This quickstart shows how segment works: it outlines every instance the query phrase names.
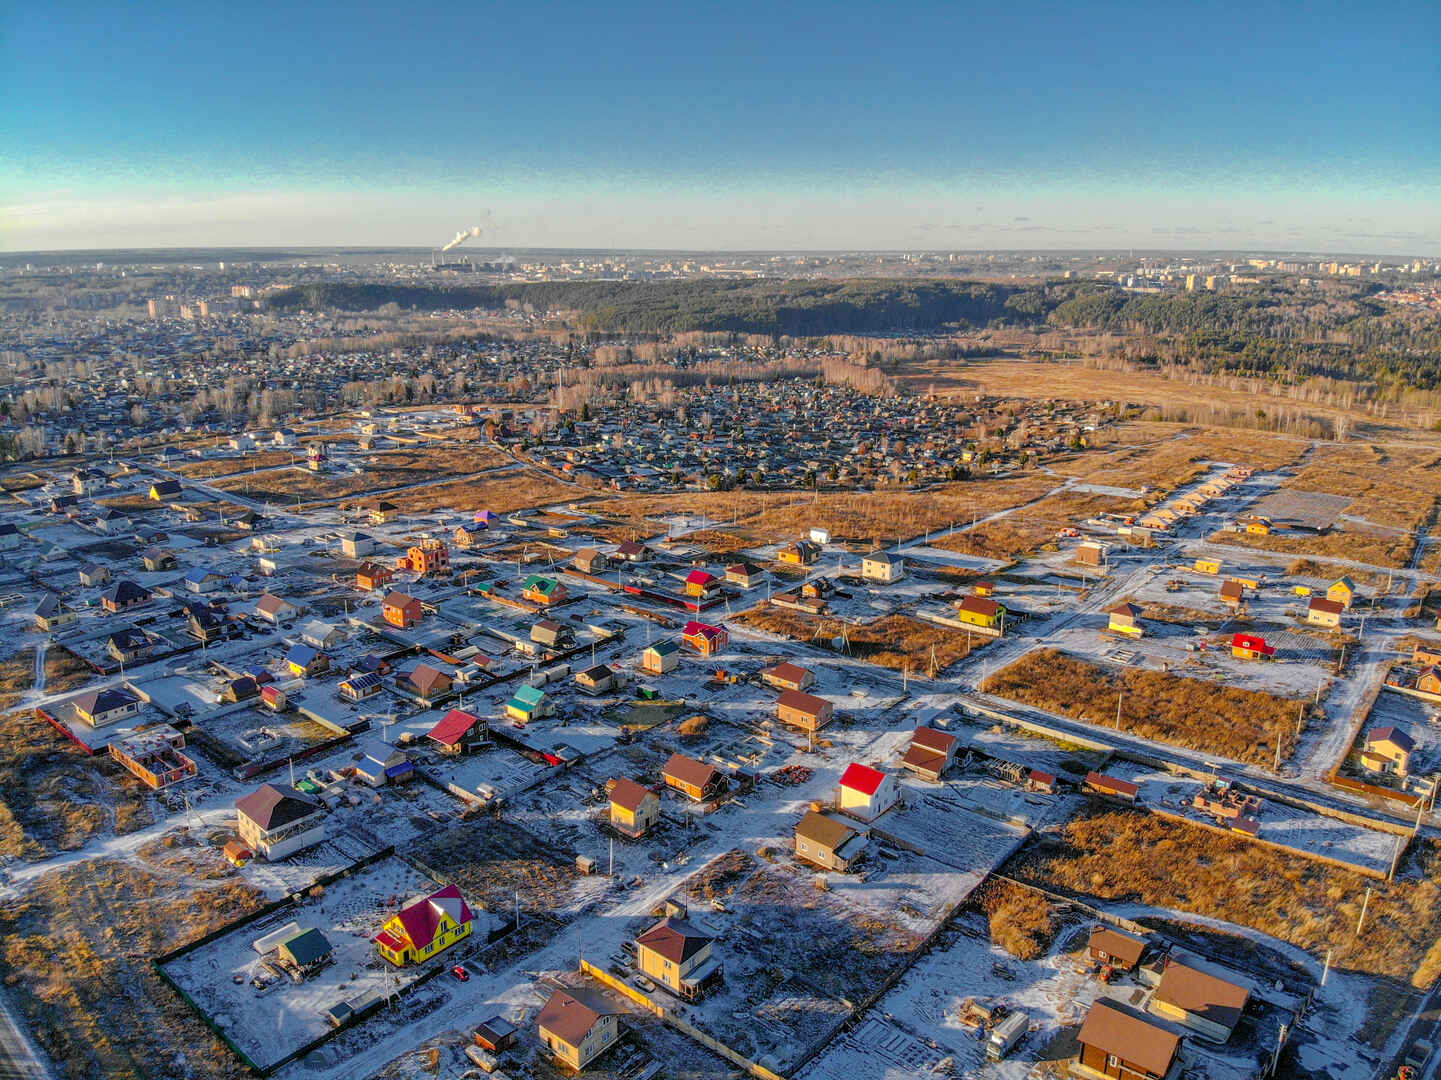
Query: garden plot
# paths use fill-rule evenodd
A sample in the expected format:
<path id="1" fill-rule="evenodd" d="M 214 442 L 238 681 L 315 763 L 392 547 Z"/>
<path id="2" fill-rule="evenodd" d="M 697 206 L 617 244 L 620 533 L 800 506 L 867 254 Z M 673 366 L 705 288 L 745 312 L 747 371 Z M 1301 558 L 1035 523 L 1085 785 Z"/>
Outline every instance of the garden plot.
<path id="1" fill-rule="evenodd" d="M 406 986 L 422 974 L 423 968 L 394 969 L 379 956 L 371 940 L 391 914 L 411 898 L 433 891 L 439 884 L 392 856 L 325 887 L 310 890 L 298 905 L 288 906 L 263 919 L 238 928 L 165 964 L 164 970 L 245 1055 L 261 1067 L 274 1063 L 330 1030 L 326 1011 L 343 1002 L 364 1002 Z M 319 928 L 334 950 L 332 961 L 299 982 L 269 973 L 252 943 L 293 921 L 302 929 Z"/>
<path id="2" fill-rule="evenodd" d="M 1406 694 L 1384 690 L 1377 698 L 1346 758 L 1342 771 L 1370 783 L 1402 790 L 1414 790 L 1420 785 L 1429 785 L 1429 778 L 1441 768 L 1441 706 Z M 1360 765 L 1359 758 L 1368 732 L 1387 726 L 1394 726 L 1411 738 L 1414 744 L 1407 772 L 1414 782 L 1409 784 L 1393 775 L 1371 772 Z"/>
<path id="3" fill-rule="evenodd" d="M 278 713 L 249 704 L 241 704 L 197 718 L 195 725 L 201 737 L 195 741 L 204 749 L 212 741 L 236 764 L 264 761 L 282 761 L 336 737 L 336 731 L 297 712 Z"/>

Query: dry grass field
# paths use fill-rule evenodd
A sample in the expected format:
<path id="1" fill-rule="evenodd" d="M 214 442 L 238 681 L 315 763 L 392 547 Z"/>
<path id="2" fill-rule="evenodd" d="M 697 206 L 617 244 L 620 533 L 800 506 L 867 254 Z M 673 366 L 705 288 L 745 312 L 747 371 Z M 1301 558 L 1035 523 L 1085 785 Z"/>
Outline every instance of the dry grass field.
<path id="1" fill-rule="evenodd" d="M 1052 836 L 1025 850 L 1005 869 L 1017 879 L 1064 892 L 1175 909 L 1250 927 L 1322 956 L 1330 947 L 1336 967 L 1390 978 L 1429 988 L 1441 971 L 1441 864 L 1434 845 L 1427 840 L 1407 858 L 1420 869 L 1420 876 L 1385 884 L 1355 872 L 1287 854 L 1223 834 L 1141 812 L 1091 806 Z M 1354 934 L 1367 886 L 1373 889 L 1364 934 Z"/>
<path id="2" fill-rule="evenodd" d="M 129 860 L 96 860 L 46 873 L 23 897 L 0 906 L 0 967 L 5 985 L 58 1076 L 71 1080 L 101 1076 L 114 1080 L 185 1076 L 193 1080 L 234 1080 L 246 1074 L 237 1061 L 154 972 L 147 958 L 200 935 L 257 906 L 264 897 L 240 878 L 215 849 L 171 837 Z"/>
<path id="3" fill-rule="evenodd" d="M 1388 536 L 1349 532 L 1339 532 L 1320 535 L 1303 533 L 1261 535 L 1218 530 L 1207 538 L 1210 542 L 1262 551 L 1321 559 L 1344 558 L 1376 566 L 1400 568 L 1407 566 L 1415 548 L 1415 539 L 1409 533 Z"/>
<path id="4" fill-rule="evenodd" d="M 1047 953 L 1060 928 L 1049 903 L 1040 894 L 1004 879 L 992 876 L 972 896 L 972 900 L 987 916 L 991 941 L 1013 956 L 1028 960 L 1040 958 Z"/>
<path id="5" fill-rule="evenodd" d="M 234 476 L 219 480 L 214 486 L 226 491 L 242 493 L 251 497 L 284 500 L 302 499 L 308 501 L 344 498 L 433 480 L 438 482 L 504 465 L 508 459 L 498 451 L 488 446 L 467 445 L 460 447 L 426 447 L 376 453 L 367 458 L 362 472 L 325 471 L 314 473 L 305 468 L 281 468 L 253 475 Z"/>
<path id="6" fill-rule="evenodd" d="M 898 614 L 888 615 L 866 625 L 842 624 L 839 620 L 810 616 L 784 608 L 756 608 L 732 621 L 801 641 L 809 641 L 829 649 L 845 630 L 848 636 L 850 655 L 892 670 L 922 673 L 940 672 L 992 640 L 978 635 L 968 639 L 967 633 Z"/>
<path id="7" fill-rule="evenodd" d="M 1106 434 L 1119 448 L 1081 454 L 1052 465 L 1056 472 L 1114 486 L 1138 488 L 1148 484 L 1153 488 L 1152 500 L 1199 477 L 1205 470 L 1204 461 L 1226 461 L 1271 471 L 1296 463 L 1310 445 L 1303 440 L 1250 432 L 1240 439 L 1236 432 L 1161 423 L 1129 422 Z"/>
<path id="8" fill-rule="evenodd" d="M 1354 498 L 1348 513 L 1365 519 L 1373 524 L 1414 531 L 1426 526 L 1441 495 L 1441 453 L 1429 448 L 1402 448 L 1363 444 L 1319 445 L 1310 459 L 1284 486 L 1295 490 L 1343 495 Z"/>
<path id="9" fill-rule="evenodd" d="M 386 500 L 394 504 L 403 512 L 423 512 L 445 509 L 468 514 L 480 508 L 503 514 L 523 509 L 576 500 L 583 490 L 528 471 L 514 471 L 476 480 L 448 481 L 416 488 L 386 496 Z"/>
<path id="10" fill-rule="evenodd" d="M 984 681 L 981 690 L 1079 719 L 1114 726 L 1120 697 L 1120 729 L 1148 738 L 1265 767 L 1274 764 L 1278 739 L 1283 762 L 1294 751 L 1297 724 L 1304 702 L 1152 670 L 1102 667 L 1054 649 L 1039 649 L 1028 653 Z"/>
<path id="11" fill-rule="evenodd" d="M 46 652 L 44 665 L 46 693 L 62 693 L 79 687 L 93 678 L 95 673 L 88 664 L 69 650 L 57 645 L 52 645 Z"/>
<path id="12" fill-rule="evenodd" d="M 221 478 L 257 469 L 270 468 L 290 464 L 302 456 L 287 450 L 270 450 L 251 453 L 246 455 L 185 463 L 174 467 L 172 471 L 182 476 L 195 479 Z"/>
<path id="13" fill-rule="evenodd" d="M 919 538 L 923 534 L 1037 499 L 1057 486 L 1055 478 L 1033 473 L 1020 476 L 946 484 L 926 491 L 886 491 L 851 493 L 698 492 L 657 495 L 626 495 L 597 504 L 594 511 L 652 536 L 664 527 L 646 519 L 676 514 L 702 514 L 729 524 L 735 533 L 756 543 L 792 539 L 818 527 L 830 531 L 834 540 L 874 541 Z"/>

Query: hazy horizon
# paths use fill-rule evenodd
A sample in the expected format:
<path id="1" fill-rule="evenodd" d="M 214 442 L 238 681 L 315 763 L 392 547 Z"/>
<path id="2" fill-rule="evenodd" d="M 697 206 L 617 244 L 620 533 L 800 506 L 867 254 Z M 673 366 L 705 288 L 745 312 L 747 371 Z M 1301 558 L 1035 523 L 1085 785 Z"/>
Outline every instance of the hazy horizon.
<path id="1" fill-rule="evenodd" d="M 480 247 L 682 251 L 957 250 L 1265 250 L 1412 256 L 1441 253 L 1441 8 L 1405 2 L 1380 11 L 1347 2 L 1264 9 L 1232 2 L 1179 10 L 1120 2 L 1001 11 L 976 4 L 730 6 L 677 13 L 665 5 L 502 7 L 434 6 L 401 21 L 380 6 L 315 4 L 296 11 L 256 9 L 233 21 L 187 5 L 156 3 L 124 15 L 82 4 L 14 9 L 0 19 L 0 86 L 13 107 L 0 120 L 0 249 L 8 251 L 189 247 L 438 247 L 460 227 L 481 225 Z"/>

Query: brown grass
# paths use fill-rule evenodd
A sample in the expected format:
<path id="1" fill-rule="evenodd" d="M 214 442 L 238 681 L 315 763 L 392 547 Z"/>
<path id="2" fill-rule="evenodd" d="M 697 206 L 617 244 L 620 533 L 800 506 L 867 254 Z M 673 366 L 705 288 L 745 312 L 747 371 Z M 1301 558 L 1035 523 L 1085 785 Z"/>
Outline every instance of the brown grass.
<path id="1" fill-rule="evenodd" d="M 282 500 L 299 496 L 306 500 L 338 499 L 432 480 L 439 481 L 474 473 L 504 464 L 507 458 L 489 446 L 465 446 L 452 448 L 432 447 L 377 453 L 369 457 L 362 472 L 312 472 L 303 466 L 223 479 L 215 485 L 223 490 Z"/>
<path id="2" fill-rule="evenodd" d="M 843 629 L 848 635 L 850 653 L 860 659 L 897 671 L 909 670 L 916 673 L 940 672 L 992 640 L 977 634 L 968 639 L 967 633 L 898 614 L 887 615 L 867 625 L 844 624 L 837 620 L 772 607 L 755 609 L 738 617 L 735 621 L 769 632 L 830 648 L 834 639 L 841 637 Z"/>
<path id="3" fill-rule="evenodd" d="M 1277 553 L 1326 558 L 1344 558 L 1376 566 L 1402 568 L 1408 565 L 1416 541 L 1411 535 L 1381 536 L 1355 532 L 1335 532 L 1323 535 L 1274 533 L 1266 535 L 1219 531 L 1206 538 L 1214 543 Z"/>
<path id="4" fill-rule="evenodd" d="M 172 471 L 184 477 L 203 479 L 226 477 L 244 472 L 289 464 L 297 460 L 297 454 L 284 450 L 272 450 L 252 453 L 248 455 L 185 463 L 174 467 Z"/>
<path id="5" fill-rule="evenodd" d="M 533 473 L 515 472 L 481 480 L 444 482 L 386 496 L 403 512 L 424 512 L 445 508 L 467 514 L 477 509 L 488 509 L 496 513 L 508 513 L 517 510 L 576 500 L 582 493 L 576 488 Z"/>
<path id="6" fill-rule="evenodd" d="M 1133 508 L 1133 500 L 1110 496 L 1068 491 L 1055 494 L 1023 507 L 993 522 L 983 523 L 972 529 L 944 537 L 934 542 L 936 547 L 983 557 L 1003 559 L 1029 554 L 1055 540 L 1058 531 L 1103 512 L 1120 512 Z"/>
<path id="7" fill-rule="evenodd" d="M 1441 888 L 1436 879 L 1441 866 L 1434 844 L 1426 840 L 1409 858 L 1420 864 L 1420 879 L 1385 884 L 1360 874 L 1142 812 L 1091 807 L 1072 820 L 1058 835 L 1024 851 L 1007 869 L 1017 879 L 1046 887 L 1118 902 L 1134 902 L 1184 911 L 1247 926 L 1320 955 L 1331 947 L 1337 967 L 1408 981 L 1416 987 L 1430 987 L 1441 970 Z M 1373 889 L 1364 934 L 1353 936 L 1367 886 Z"/>
<path id="8" fill-rule="evenodd" d="M 238 1062 L 152 970 L 147 958 L 208 931 L 258 905 L 264 896 L 237 876 L 212 849 L 201 849 L 143 867 L 130 861 L 94 860 L 45 874 L 23 897 L 0 908 L 0 966 L 6 986 L 59 1075 L 70 1080 L 100 1076 L 122 1080 L 184 1075 L 197 1080 L 230 1080 L 245 1075 Z"/>
<path id="9" fill-rule="evenodd" d="M 1025 655 L 984 681 L 982 690 L 1089 722 L 1114 726 L 1119 694 L 1121 698 L 1121 729 L 1148 738 L 1253 764 L 1273 765 L 1278 738 L 1283 761 L 1294 751 L 1297 716 L 1303 704 L 1295 700 L 1146 669 L 1102 667 L 1054 649 L 1039 649 Z"/>
<path id="10" fill-rule="evenodd" d="M 45 680 L 45 692 L 51 694 L 63 693 L 80 687 L 96 676 L 89 664 L 64 647 L 52 644 L 47 650 L 44 663 Z"/>
<path id="11" fill-rule="evenodd" d="M 1414 531 L 1426 524 L 1441 493 L 1441 454 L 1434 449 L 1384 447 L 1366 444 L 1320 445 L 1310 459 L 1284 486 L 1295 490 L 1351 496 L 1354 500 L 1347 511 L 1373 523 Z"/>
<path id="12" fill-rule="evenodd" d="M 1333 581 L 1343 576 L 1347 576 L 1356 584 L 1382 590 L 1387 585 L 1388 575 L 1366 570 L 1359 570 L 1340 564 L 1324 562 L 1309 558 L 1301 558 L 1291 563 L 1287 569 L 1287 574 L 1291 576 L 1316 578 L 1327 581 Z"/>
<path id="13" fill-rule="evenodd" d="M 973 901 L 987 914 L 991 941 L 1012 955 L 1025 960 L 1036 959 L 1046 955 L 1059 929 L 1049 903 L 1037 893 L 1003 879 L 991 878 L 974 894 Z"/>

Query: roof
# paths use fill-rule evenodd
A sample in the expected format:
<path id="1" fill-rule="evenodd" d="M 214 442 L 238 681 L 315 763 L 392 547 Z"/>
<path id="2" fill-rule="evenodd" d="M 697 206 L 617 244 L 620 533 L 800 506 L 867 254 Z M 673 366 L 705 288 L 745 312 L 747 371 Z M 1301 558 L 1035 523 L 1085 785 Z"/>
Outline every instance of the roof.
<path id="1" fill-rule="evenodd" d="M 376 672 L 366 672 L 359 674 L 351 674 L 340 685 L 350 687 L 354 690 L 361 690 L 382 684 L 383 680 L 382 676 Z"/>
<path id="2" fill-rule="evenodd" d="M 796 836 L 810 840 L 826 849 L 835 850 L 859 832 L 845 823 L 816 810 L 809 810 L 796 825 Z"/>
<path id="3" fill-rule="evenodd" d="M 638 945 L 642 945 L 673 963 L 680 964 L 694 956 L 713 940 L 710 936 L 702 933 L 686 921 L 667 916 L 636 939 Z"/>
<path id="4" fill-rule="evenodd" d="M 1230 1029 L 1236 1025 L 1249 998 L 1249 988 L 1235 984 L 1204 971 L 1173 960 L 1166 967 L 1154 993 L 1155 999 L 1174 1006 L 1196 1016 Z"/>
<path id="5" fill-rule="evenodd" d="M 570 1046 L 578 1045 L 602 1016 L 616 1014 L 619 1010 L 614 1007 L 599 993 L 582 990 L 557 989 L 543 1007 L 536 1018 L 537 1025 Z"/>
<path id="6" fill-rule="evenodd" d="M 829 700 L 800 690 L 788 689 L 782 691 L 778 699 L 778 707 L 795 710 L 809 716 L 819 716 L 827 710 L 833 707 Z"/>
<path id="7" fill-rule="evenodd" d="M 126 690 L 112 687 L 96 691 L 91 691 L 80 695 L 74 699 L 76 708 L 89 715 L 94 715 L 130 705 L 140 700 Z"/>
<path id="8" fill-rule="evenodd" d="M 1226 580 L 1220 587 L 1219 593 L 1221 597 L 1230 598 L 1239 598 L 1244 597 L 1244 587 L 1238 582 L 1231 580 Z"/>
<path id="9" fill-rule="evenodd" d="M 1311 596 L 1308 607 L 1310 611 L 1318 611 L 1330 614 L 1340 615 L 1346 609 L 1342 603 L 1322 596 Z"/>
<path id="10" fill-rule="evenodd" d="M 672 639 L 667 639 L 649 644 L 646 651 L 650 652 L 654 652 L 658 655 L 668 655 L 679 651 L 681 645 Z"/>
<path id="11" fill-rule="evenodd" d="M 107 599 L 113 602 L 121 603 L 148 598 L 150 595 L 149 591 L 133 582 L 126 580 L 122 580 L 116 583 L 102 594 L 102 599 Z"/>
<path id="12" fill-rule="evenodd" d="M 1268 645 L 1262 636 L 1238 633 L 1233 636 L 1231 644 L 1233 649 L 1258 651 L 1271 656 L 1275 651 L 1274 647 Z"/>
<path id="13" fill-rule="evenodd" d="M 1351 592 L 1355 592 L 1355 586 L 1351 579 L 1347 576 L 1342 576 L 1332 583 L 1328 588 L 1333 588 L 1342 587 Z"/>
<path id="14" fill-rule="evenodd" d="M 527 705 L 536 706 L 543 702 L 546 696 L 544 691 L 540 688 L 527 685 L 523 685 L 517 689 L 511 699 Z"/>
<path id="15" fill-rule="evenodd" d="M 598 664 L 579 673 L 579 677 L 583 677 L 593 682 L 599 681 L 603 679 L 614 677 L 614 671 L 608 666 L 604 664 Z"/>
<path id="16" fill-rule="evenodd" d="M 478 716 L 459 709 L 451 709 L 428 733 L 429 738 L 444 745 L 456 745 L 481 722 Z"/>
<path id="17" fill-rule="evenodd" d="M 996 616 L 1002 609 L 1000 604 L 995 600 L 990 598 L 968 595 L 961 600 L 959 606 L 960 610 L 988 617 Z"/>
<path id="18" fill-rule="evenodd" d="M 420 663 L 409 674 L 409 682 L 418 689 L 424 691 L 428 691 L 442 685 L 449 686 L 452 681 L 451 676 L 445 672 L 426 664 Z"/>
<path id="19" fill-rule="evenodd" d="M 313 664 L 319 655 L 319 651 L 315 647 L 301 643 L 292 646 L 286 656 L 286 662 L 306 668 Z"/>
<path id="20" fill-rule="evenodd" d="M 413 946 L 422 950 L 431 943 L 440 927 L 443 917 L 448 916 L 458 927 L 472 920 L 473 914 L 461 895 L 458 886 L 451 884 L 427 896 L 414 901 L 399 912 L 398 917 Z"/>
<path id="21" fill-rule="evenodd" d="M 1394 726 L 1386 726 L 1372 729 L 1365 738 L 1368 745 L 1374 742 L 1389 741 L 1401 749 L 1410 752 L 1414 747 L 1414 742 L 1407 732 Z"/>
<path id="22" fill-rule="evenodd" d="M 324 805 L 285 784 L 265 784 L 253 792 L 237 800 L 234 809 L 266 831 L 283 826 L 314 813 Z"/>
<path id="23" fill-rule="evenodd" d="M 1140 608 L 1135 605 L 1128 603 L 1120 603 L 1108 610 L 1108 614 L 1134 619 L 1140 616 Z"/>
<path id="24" fill-rule="evenodd" d="M 407 594 L 397 591 L 392 591 L 386 595 L 383 601 L 383 606 L 390 607 L 404 608 L 414 603 L 420 603 L 417 599 Z"/>
<path id="25" fill-rule="evenodd" d="M 318 928 L 311 928 L 300 933 L 282 943 L 281 948 L 288 952 L 297 964 L 303 967 L 316 963 L 332 953 L 333 947 Z"/>
<path id="26" fill-rule="evenodd" d="M 55 593 L 47 591 L 35 607 L 34 614 L 41 617 L 52 617 L 60 614 L 65 609 L 60 599 Z"/>
<path id="27" fill-rule="evenodd" d="M 715 767 L 705 764 L 680 753 L 673 753 L 664 767 L 664 776 L 698 788 L 704 788 L 717 773 Z"/>
<path id="28" fill-rule="evenodd" d="M 273 615 L 288 607 L 295 607 L 293 603 L 267 592 L 261 597 L 256 606 L 256 611 Z"/>
<path id="29" fill-rule="evenodd" d="M 893 565 L 900 561 L 899 557 L 885 551 L 879 549 L 863 555 L 863 561 L 868 562 L 879 563 L 887 565 Z"/>
<path id="30" fill-rule="evenodd" d="M 1101 998 L 1092 1005 L 1077 1036 L 1079 1042 L 1132 1063 L 1155 1075 L 1164 1075 L 1169 1069 L 1179 1049 L 1180 1036 L 1156 1024 L 1118 1002 Z"/>
<path id="31" fill-rule="evenodd" d="M 806 676 L 813 675 L 810 670 L 797 664 L 786 661 L 764 670 L 761 674 L 765 677 L 782 682 L 800 683 Z"/>
<path id="32" fill-rule="evenodd" d="M 1147 945 L 1144 940 L 1108 927 L 1098 926 L 1092 929 L 1089 940 L 1089 948 L 1097 949 L 1130 965 L 1138 963 Z"/>
<path id="33" fill-rule="evenodd" d="M 715 575 L 703 569 L 694 569 L 687 576 L 685 580 L 687 584 L 700 585 L 705 585 L 715 581 L 716 579 Z"/>
<path id="34" fill-rule="evenodd" d="M 622 808 L 633 812 L 638 809 L 645 797 L 655 794 L 650 789 L 631 779 L 622 777 L 614 780 L 610 786 L 609 802 Z"/>
<path id="35" fill-rule="evenodd" d="M 685 637 L 700 636 L 710 638 L 715 637 L 724 632 L 722 628 L 690 619 L 684 626 L 683 633 Z"/>
<path id="36" fill-rule="evenodd" d="M 958 741 L 956 735 L 927 727 L 919 727 L 913 732 L 912 746 L 919 746 L 937 753 L 948 754 Z"/>
<path id="37" fill-rule="evenodd" d="M 1138 795 L 1139 788 L 1136 784 L 1093 771 L 1086 775 L 1086 783 L 1099 789 L 1128 795 L 1132 797 Z"/>
<path id="38" fill-rule="evenodd" d="M 842 775 L 840 785 L 870 796 L 876 794 L 887 775 L 882 771 L 857 763 L 851 763 Z"/>

